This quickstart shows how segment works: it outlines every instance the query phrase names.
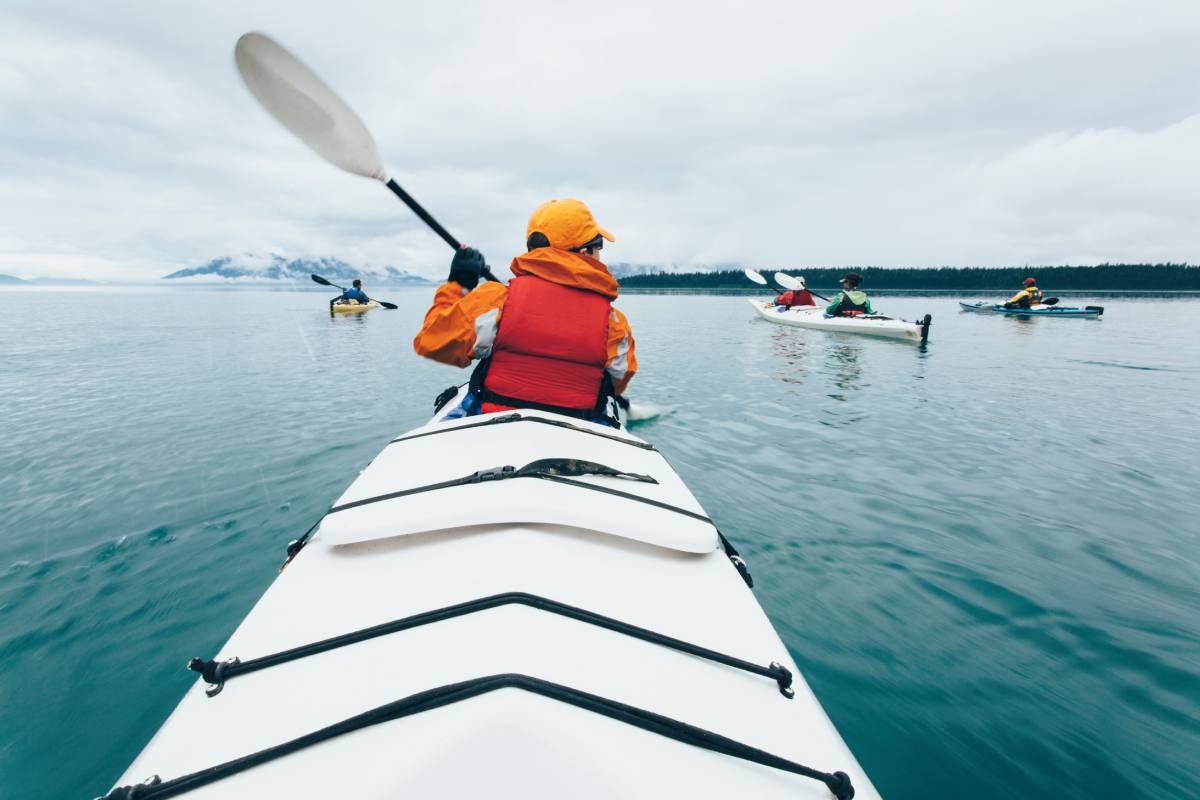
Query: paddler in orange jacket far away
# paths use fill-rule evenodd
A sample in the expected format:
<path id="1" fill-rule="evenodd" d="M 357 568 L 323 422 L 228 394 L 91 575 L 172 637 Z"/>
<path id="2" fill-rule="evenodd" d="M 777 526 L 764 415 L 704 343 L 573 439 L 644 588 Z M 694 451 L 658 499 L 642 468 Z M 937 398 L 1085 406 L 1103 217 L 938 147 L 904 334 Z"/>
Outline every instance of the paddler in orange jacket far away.
<path id="1" fill-rule="evenodd" d="M 611 305 L 618 295 L 618 284 L 599 257 L 605 241 L 615 242 L 613 235 L 598 225 L 588 207 L 578 199 L 550 200 L 532 213 L 526 232 L 527 253 L 514 258 L 509 268 L 514 276 L 507 285 L 495 281 L 478 285 L 485 263 L 480 251 L 465 246 L 453 258 L 447 283 L 440 286 L 413 345 L 419 355 L 464 368 L 477 359 L 466 398 L 447 416 L 454 417 L 518 408 L 542 409 L 600 423 L 617 424 L 607 411 L 610 396 L 623 393 L 637 369 L 634 340 L 626 316 Z"/>

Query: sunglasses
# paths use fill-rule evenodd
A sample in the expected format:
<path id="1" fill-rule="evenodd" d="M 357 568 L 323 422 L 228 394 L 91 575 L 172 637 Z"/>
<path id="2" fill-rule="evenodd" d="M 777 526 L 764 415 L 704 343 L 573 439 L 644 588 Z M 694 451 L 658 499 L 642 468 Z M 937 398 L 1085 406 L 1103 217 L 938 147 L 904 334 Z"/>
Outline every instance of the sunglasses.
<path id="1" fill-rule="evenodd" d="M 571 248 L 570 252 L 598 251 L 603 249 L 603 236 L 597 236 L 596 238 L 584 244 L 574 248 Z"/>

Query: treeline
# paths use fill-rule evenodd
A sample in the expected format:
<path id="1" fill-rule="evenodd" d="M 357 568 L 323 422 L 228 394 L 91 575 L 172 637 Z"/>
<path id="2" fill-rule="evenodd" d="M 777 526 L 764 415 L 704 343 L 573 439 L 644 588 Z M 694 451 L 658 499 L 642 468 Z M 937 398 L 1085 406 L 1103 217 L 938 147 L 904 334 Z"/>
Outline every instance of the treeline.
<path id="1" fill-rule="evenodd" d="M 901 289 L 906 290 L 1016 290 L 1025 277 L 1035 277 L 1043 290 L 1152 291 L 1200 290 L 1200 266 L 1167 263 L 1163 264 L 1103 264 L 1095 266 L 1064 266 L 981 268 L 977 267 L 907 268 L 879 268 L 875 267 L 782 269 L 790 275 L 803 275 L 808 286 L 817 289 L 837 287 L 843 275 L 850 270 L 864 275 L 863 288 L 869 290 Z M 620 279 L 622 287 L 641 288 L 744 289 L 753 286 L 740 269 L 713 272 L 663 273 L 630 276 Z M 777 268 L 759 266 L 759 271 L 769 278 Z"/>

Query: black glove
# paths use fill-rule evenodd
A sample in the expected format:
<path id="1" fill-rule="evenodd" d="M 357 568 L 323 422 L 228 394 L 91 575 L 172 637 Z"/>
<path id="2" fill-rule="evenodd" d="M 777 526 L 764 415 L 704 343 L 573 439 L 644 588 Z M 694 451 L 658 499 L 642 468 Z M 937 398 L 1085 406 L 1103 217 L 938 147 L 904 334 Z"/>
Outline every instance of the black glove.
<path id="1" fill-rule="evenodd" d="M 477 285 L 485 265 L 484 257 L 477 249 L 465 247 L 455 253 L 450 270 L 448 280 L 458 283 L 468 290 L 474 289 Z"/>

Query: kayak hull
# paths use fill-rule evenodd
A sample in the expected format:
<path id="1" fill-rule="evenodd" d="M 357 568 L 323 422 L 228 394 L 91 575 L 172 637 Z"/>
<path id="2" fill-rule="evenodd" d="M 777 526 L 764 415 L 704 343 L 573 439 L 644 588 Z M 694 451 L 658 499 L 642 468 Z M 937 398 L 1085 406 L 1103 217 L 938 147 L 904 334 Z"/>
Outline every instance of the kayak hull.
<path id="1" fill-rule="evenodd" d="M 364 313 L 374 309 L 380 307 L 377 301 L 372 300 L 366 304 L 354 303 L 335 303 L 331 305 L 331 310 L 336 314 L 349 314 Z"/>
<path id="2" fill-rule="evenodd" d="M 754 299 L 748 299 L 758 317 L 776 324 L 841 333 L 849 333 L 901 340 L 920 345 L 927 340 L 931 317 L 927 316 L 922 322 L 918 323 L 875 315 L 868 317 L 827 317 L 822 306 L 805 306 L 793 307 L 783 310 L 772 302 Z"/>
<path id="3" fill-rule="evenodd" d="M 157 773 L 166 781 L 264 750 L 394 701 L 462 681 L 511 674 L 547 681 L 680 721 L 821 770 L 847 772 L 860 800 L 879 796 L 817 701 L 750 589 L 721 546 L 713 524 L 677 514 L 693 525 L 676 538 L 661 538 L 654 524 L 635 525 L 627 515 L 668 505 L 699 516 L 705 512 L 660 453 L 627 432 L 539 411 L 503 412 L 443 422 L 451 402 L 431 422 L 393 441 L 357 477 L 334 507 L 386 490 L 399 495 L 367 506 L 389 509 L 395 523 L 409 526 L 398 534 L 340 511 L 328 515 L 214 657 L 251 659 L 397 620 L 503 593 L 530 594 L 762 665 L 776 662 L 792 672 L 794 698 L 785 697 L 774 679 L 525 604 L 506 604 L 405 629 L 237 676 L 211 698 L 199 679 L 117 784 L 129 786 Z M 675 740 L 520 688 L 505 688 L 356 731 L 188 792 L 185 797 L 352 796 L 369 800 L 399 797 L 598 798 L 652 796 L 791 798 L 830 798 L 825 784 Z M 511 479 L 494 483 L 527 500 L 532 521 L 483 522 L 468 509 L 481 504 L 470 486 L 406 495 L 413 487 L 549 454 L 593 460 L 655 478 L 656 484 L 592 475 L 573 479 L 595 487 L 548 498 L 531 491 L 544 481 Z M 594 496 L 608 498 L 610 518 L 627 517 L 624 530 L 614 531 L 612 519 L 587 521 L 577 509 L 561 522 L 553 512 Z M 412 504 L 420 496 L 442 497 L 440 516 Z M 655 506 L 625 497 L 636 494 L 660 504 Z M 466 524 L 452 523 L 457 508 Z"/>
<path id="4" fill-rule="evenodd" d="M 1010 309 L 998 304 L 986 304 L 981 301 L 972 302 L 960 301 L 960 305 L 963 310 L 978 313 L 992 313 L 1010 316 L 1033 316 L 1093 318 L 1097 318 L 1103 315 L 1105 309 L 1101 306 L 1073 307 L 1044 306 L 1027 309 Z"/>

